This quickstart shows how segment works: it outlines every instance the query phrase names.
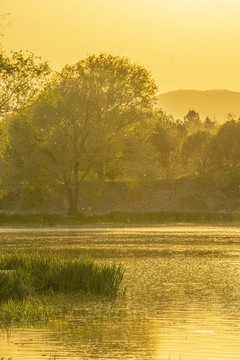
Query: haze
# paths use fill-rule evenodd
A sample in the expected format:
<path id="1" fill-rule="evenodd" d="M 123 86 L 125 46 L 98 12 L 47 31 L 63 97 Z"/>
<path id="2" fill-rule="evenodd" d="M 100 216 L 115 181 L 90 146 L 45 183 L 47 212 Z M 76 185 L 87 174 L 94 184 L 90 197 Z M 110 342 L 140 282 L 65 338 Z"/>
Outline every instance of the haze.
<path id="1" fill-rule="evenodd" d="M 239 44 L 240 28 L 240 2 L 236 0 L 167 0 L 110 0 L 93 0 L 89 1 L 77 0 L 1 0 L 1 14 L 11 14 L 5 18 L 2 41 L 3 47 L 7 50 L 29 50 L 49 61 L 53 69 L 60 70 L 66 63 L 72 64 L 89 54 L 105 52 L 128 57 L 150 70 L 159 87 L 160 93 L 177 89 L 226 89 L 240 91 L 240 76 L 239 72 L 240 54 Z"/>

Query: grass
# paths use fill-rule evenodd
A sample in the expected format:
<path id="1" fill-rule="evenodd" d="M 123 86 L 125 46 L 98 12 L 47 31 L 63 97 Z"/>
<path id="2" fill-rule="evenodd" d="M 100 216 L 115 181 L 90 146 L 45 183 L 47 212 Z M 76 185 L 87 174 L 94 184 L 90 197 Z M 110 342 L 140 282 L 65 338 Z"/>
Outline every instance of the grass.
<path id="1" fill-rule="evenodd" d="M 10 300 L 6 302 L 0 304 L 0 327 L 4 328 L 8 327 L 12 325 L 27 326 L 32 326 L 33 324 L 40 325 L 46 325 L 49 321 L 51 317 L 53 308 L 48 304 L 45 303 L 44 299 L 39 298 L 35 297 L 30 298 L 22 300 Z"/>
<path id="2" fill-rule="evenodd" d="M 59 325 L 59 321 L 63 324 L 68 324 L 68 321 L 72 321 L 79 312 L 80 316 L 85 309 L 97 306 L 99 302 L 109 301 L 111 299 L 100 295 L 81 292 L 78 292 L 73 294 L 69 294 L 57 293 L 53 295 L 33 295 L 24 299 L 14 300 L 11 299 L 0 304 L 0 328 L 4 329 L 13 327 L 44 327 L 49 325 L 54 326 L 55 322 Z"/>
<path id="3" fill-rule="evenodd" d="M 150 212 L 135 212 L 117 211 L 101 215 L 91 215 L 87 216 L 81 213 L 74 216 L 66 216 L 55 214 L 4 214 L 0 214 L 0 226 L 13 225 L 38 225 L 42 226 L 63 225 L 82 225 L 93 224 L 116 223 L 136 224 L 147 223 L 163 223 L 192 222 L 204 223 L 221 222 L 240 222 L 240 213 L 220 212 L 209 212 L 205 211 L 197 212 L 176 212 L 172 211 Z"/>
<path id="4" fill-rule="evenodd" d="M 4 327 L 12 324 L 29 325 L 39 322 L 44 324 L 62 314 L 63 311 L 69 311 L 80 304 L 86 303 L 93 300 L 106 299 L 113 299 L 117 296 L 124 272 L 122 266 L 110 265 L 104 265 L 98 264 L 91 259 L 86 257 L 70 258 L 62 258 L 58 256 L 48 255 L 43 254 L 38 253 L 32 253 L 5 255 L 0 256 L 0 326 Z M 5 272 L 2 270 L 13 270 L 10 272 Z"/>
<path id="5" fill-rule="evenodd" d="M 87 292 L 109 296 L 116 296 L 123 277 L 123 270 L 121 266 L 111 265 L 102 265 L 98 264 L 88 257 L 62 258 L 57 256 L 41 254 L 39 252 L 26 254 L 9 254 L 0 256 L 0 270 L 11 270 L 13 271 L 0 274 L 0 303 L 11 299 L 13 300 L 26 298 L 28 296 L 35 294 L 72 293 L 80 291 Z"/>

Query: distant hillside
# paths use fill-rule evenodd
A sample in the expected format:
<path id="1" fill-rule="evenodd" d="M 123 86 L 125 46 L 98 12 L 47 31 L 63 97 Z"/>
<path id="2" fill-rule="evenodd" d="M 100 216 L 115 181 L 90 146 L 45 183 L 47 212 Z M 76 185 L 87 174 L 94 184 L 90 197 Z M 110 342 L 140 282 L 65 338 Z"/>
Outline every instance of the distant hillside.
<path id="1" fill-rule="evenodd" d="M 179 90 L 162 94 L 158 96 L 158 102 L 161 108 L 176 118 L 183 118 L 191 108 L 198 112 L 203 120 L 208 116 L 213 119 L 221 123 L 225 121 L 229 113 L 233 114 L 238 117 L 240 116 L 240 92 L 236 92 L 225 90 L 210 90 L 206 91 L 190 90 Z"/>

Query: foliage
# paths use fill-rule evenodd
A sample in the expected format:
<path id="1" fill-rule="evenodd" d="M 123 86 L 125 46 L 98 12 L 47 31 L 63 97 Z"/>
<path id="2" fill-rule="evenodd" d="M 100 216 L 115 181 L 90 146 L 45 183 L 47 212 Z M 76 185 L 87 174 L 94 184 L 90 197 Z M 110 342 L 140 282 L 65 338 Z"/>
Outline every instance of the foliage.
<path id="1" fill-rule="evenodd" d="M 14 196 L 14 206 L 17 211 L 26 207 L 33 208 L 39 204 L 44 203 L 45 200 L 50 199 L 54 197 L 54 193 L 50 187 L 51 186 L 56 188 L 57 184 L 51 182 L 50 176 L 43 167 L 39 166 L 42 159 L 38 145 L 37 134 L 31 123 L 28 112 L 21 112 L 5 119 L 4 126 L 5 126 L 8 140 L 3 153 L 3 160 L 5 167 L 5 171 L 2 180 L 2 186 L 8 194 Z"/>
<path id="2" fill-rule="evenodd" d="M 199 114 L 194 110 L 189 110 L 186 116 L 184 116 L 184 124 L 186 128 L 190 134 L 196 131 L 197 131 L 201 130 L 202 126 L 202 125 Z"/>
<path id="3" fill-rule="evenodd" d="M 24 177 L 30 181 L 33 171 L 29 177 L 27 169 L 37 168 L 35 173 L 43 175 L 42 182 L 47 184 L 49 179 L 65 187 L 68 198 L 70 214 L 76 214 L 80 186 L 83 181 L 101 178 L 115 178 L 125 168 L 129 162 L 135 163 L 134 151 L 136 142 L 139 155 L 143 157 L 144 149 L 148 147 L 146 143 L 150 127 L 148 122 L 155 102 L 154 97 L 156 86 L 150 75 L 144 68 L 132 63 L 127 59 L 109 55 L 102 54 L 98 56 L 90 56 L 74 65 L 65 67 L 62 72 L 57 75 L 52 84 L 53 91 L 60 95 L 55 103 L 46 101 L 43 95 L 41 102 L 32 110 L 26 114 L 22 114 L 9 122 L 8 133 L 10 147 L 8 151 L 9 159 L 13 159 L 12 163 L 15 174 L 14 161 L 20 163 L 21 182 L 25 183 Z M 25 129 L 29 139 L 27 144 L 19 134 L 18 128 Z"/>
<path id="4" fill-rule="evenodd" d="M 157 150 L 159 160 L 161 165 L 165 168 L 169 167 L 170 158 L 171 154 L 174 149 L 173 143 L 172 140 L 169 129 L 174 125 L 174 122 L 172 118 L 166 115 L 163 111 L 159 110 L 155 113 L 156 119 L 156 124 L 154 130 L 154 132 L 151 138 L 151 140 L 155 146 Z"/>
<path id="5" fill-rule="evenodd" d="M 203 125 L 204 129 L 210 131 L 215 130 L 216 126 L 216 123 L 207 116 L 204 122 L 203 121 Z"/>
<path id="6" fill-rule="evenodd" d="M 212 160 L 213 165 L 223 166 L 238 167 L 240 166 L 240 159 L 239 155 L 240 143 L 240 120 L 230 120 L 223 124 L 220 128 L 213 140 L 212 145 L 212 151 L 211 151 L 213 155 Z"/>
<path id="7" fill-rule="evenodd" d="M 162 110 L 155 111 L 155 121 L 154 132 L 152 136 L 151 135 L 151 140 L 154 145 L 157 152 L 158 159 L 160 168 L 165 170 L 167 177 L 169 177 L 177 172 L 175 172 L 179 164 L 178 162 L 178 158 L 183 142 L 187 135 L 187 131 L 183 123 L 179 121 L 180 120 L 175 121 L 172 116 L 165 114 Z"/>
<path id="8" fill-rule="evenodd" d="M 39 58 L 35 57 L 32 53 L 12 52 L 10 56 L 1 51 L 0 54 L 0 83 L 1 87 L 0 92 L 0 117 L 8 113 L 19 111 L 28 108 L 36 102 L 40 91 L 45 83 L 46 79 L 50 72 L 49 65 L 45 62 L 39 62 Z"/>
<path id="9" fill-rule="evenodd" d="M 213 168 L 230 167 L 237 169 L 240 165 L 239 159 L 240 133 L 239 121 L 229 115 L 229 121 L 222 125 L 218 125 L 208 117 L 202 122 L 198 113 L 194 110 L 189 110 L 182 120 L 176 119 L 155 106 L 156 85 L 147 70 L 125 58 L 104 54 L 89 56 L 72 66 L 68 65 L 49 82 L 46 81 L 50 70 L 46 63 L 42 63 L 30 53 L 26 54 L 19 52 L 8 56 L 1 51 L 0 58 L 0 79 L 2 86 L 0 92 L 0 116 L 6 115 L 1 123 L 0 168 L 2 175 L 0 179 L 2 206 L 17 211 L 47 211 L 64 211 L 68 207 L 68 215 L 76 215 L 80 207 L 80 195 L 90 209 L 91 199 L 100 197 L 107 182 L 121 181 L 128 185 L 132 195 L 144 192 L 154 180 L 165 177 L 169 179 L 196 173 L 204 173 Z"/>
<path id="10" fill-rule="evenodd" d="M 186 163 L 190 164 L 192 170 L 199 170 L 206 169 L 209 163 L 210 159 L 210 144 L 211 136 L 209 132 L 205 131 L 199 131 L 187 136 L 186 140 L 184 142 L 182 147 L 181 154 L 183 157 Z"/>
<path id="11" fill-rule="evenodd" d="M 49 66 L 47 62 L 40 62 L 40 58 L 35 57 L 31 52 L 23 53 L 22 51 L 16 52 L 12 52 L 9 56 L 1 50 L 0 53 L 0 117 L 1 121 L 0 130 L 0 166 L 1 174 L 3 174 L 6 169 L 6 160 L 4 156 L 5 152 L 9 145 L 9 140 L 7 135 L 5 126 L 8 119 L 7 119 L 6 115 L 19 112 L 29 108 L 37 102 L 40 93 L 47 82 L 50 71 Z M 1 187 L 1 196 L 10 191 L 4 187 L 4 182 L 2 178 L 0 179 Z M 19 136 L 22 135 L 21 127 L 20 129 Z M 29 137 L 26 135 L 25 139 Z"/>

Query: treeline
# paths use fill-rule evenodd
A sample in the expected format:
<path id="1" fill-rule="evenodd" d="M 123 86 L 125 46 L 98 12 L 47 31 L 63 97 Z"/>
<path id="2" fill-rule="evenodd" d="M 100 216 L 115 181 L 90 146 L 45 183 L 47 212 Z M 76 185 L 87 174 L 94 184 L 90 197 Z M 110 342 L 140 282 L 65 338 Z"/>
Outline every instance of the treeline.
<path id="1" fill-rule="evenodd" d="M 196 172 L 205 172 L 209 169 L 224 167 L 237 168 L 239 164 L 240 128 L 240 121 L 229 114 L 229 120 L 221 125 L 215 122 L 208 117 L 203 122 L 200 118 L 199 114 L 193 110 L 189 110 L 188 114 L 181 120 L 174 120 L 172 116 L 168 116 L 161 111 L 158 111 L 158 117 L 151 140 L 154 145 L 158 155 L 159 165 L 167 177 L 178 176 L 188 174 L 192 174 Z"/>
<path id="2" fill-rule="evenodd" d="M 128 59 L 105 54 L 90 56 L 72 66 L 67 66 L 59 73 L 51 73 L 48 64 L 40 62 L 31 54 L 14 53 L 11 57 L 1 53 L 0 66 L 1 86 L 0 95 L 1 135 L 1 208 L 18 211 L 37 210 L 45 203 L 55 203 L 55 209 L 65 208 L 69 214 L 75 214 L 79 209 L 79 196 L 82 190 L 93 196 L 98 193 L 107 181 L 124 181 L 132 186 L 149 183 L 161 178 L 174 178 L 188 174 L 206 174 L 206 179 L 211 180 L 207 174 L 209 169 L 217 169 L 225 167 L 237 169 L 239 165 L 240 121 L 232 118 L 221 126 L 209 118 L 201 120 L 197 112 L 191 109 L 183 119 L 175 119 L 158 108 L 155 101 L 157 87 L 149 72 L 141 66 L 131 63 Z"/>

